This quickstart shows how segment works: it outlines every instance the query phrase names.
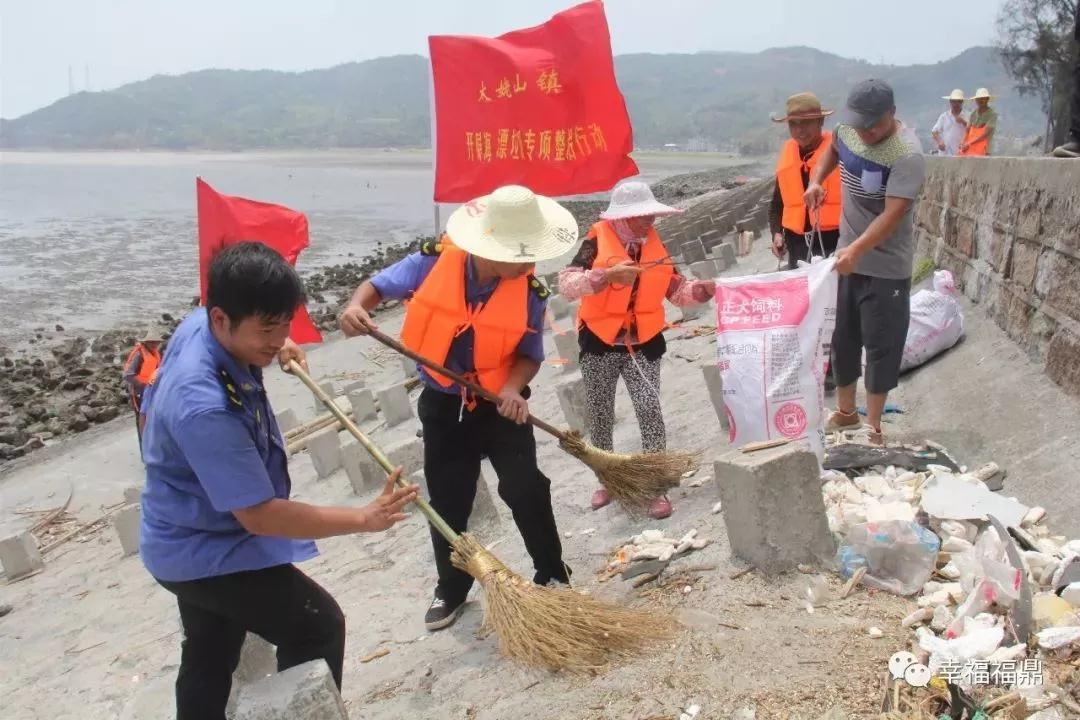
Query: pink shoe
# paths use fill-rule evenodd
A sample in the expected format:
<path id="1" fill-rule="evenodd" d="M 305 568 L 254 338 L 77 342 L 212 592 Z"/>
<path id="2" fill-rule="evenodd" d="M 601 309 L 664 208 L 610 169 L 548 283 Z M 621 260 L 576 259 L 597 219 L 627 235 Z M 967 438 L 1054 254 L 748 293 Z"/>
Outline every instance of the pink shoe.
<path id="1" fill-rule="evenodd" d="M 609 493 L 605 488 L 602 487 L 596 491 L 595 491 L 591 499 L 591 506 L 594 511 L 602 508 L 610 504 L 611 500 Z"/>
<path id="2" fill-rule="evenodd" d="M 652 501 L 648 513 L 649 517 L 658 520 L 664 519 L 670 516 L 672 512 L 672 505 L 668 498 L 662 496 Z"/>

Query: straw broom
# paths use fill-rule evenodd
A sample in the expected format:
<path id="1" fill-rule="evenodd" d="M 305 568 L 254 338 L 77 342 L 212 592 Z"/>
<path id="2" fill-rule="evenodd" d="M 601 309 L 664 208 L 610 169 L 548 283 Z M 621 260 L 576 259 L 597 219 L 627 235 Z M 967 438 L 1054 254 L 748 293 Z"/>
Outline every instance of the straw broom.
<path id="1" fill-rule="evenodd" d="M 697 467 L 699 452 L 668 452 L 625 454 L 610 452 L 597 448 L 586 442 L 580 433 L 572 430 L 562 430 L 530 414 L 527 422 L 559 439 L 560 447 L 592 469 L 599 481 L 608 491 L 612 499 L 632 515 L 639 515 L 647 510 L 652 501 L 677 486 L 685 473 Z M 464 386 L 476 395 L 497 403 L 497 396 L 466 378 L 410 350 L 397 341 L 378 330 L 368 327 L 368 333 L 374 339 L 426 367 Z"/>
<path id="2" fill-rule="evenodd" d="M 630 609 L 565 588 L 552 588 L 537 586 L 511 570 L 468 534 L 457 534 L 424 499 L 418 497 L 414 502 L 431 524 L 452 546 L 451 560 L 454 566 L 467 573 L 480 583 L 484 596 L 484 627 L 497 635 L 500 650 L 506 657 L 529 666 L 574 672 L 586 672 L 601 669 L 614 659 L 626 657 L 641 651 L 648 642 L 664 640 L 673 635 L 676 625 L 670 617 Z M 395 469 L 383 452 L 356 426 L 295 361 L 289 361 L 289 371 L 296 376 L 315 394 L 389 475 Z"/>

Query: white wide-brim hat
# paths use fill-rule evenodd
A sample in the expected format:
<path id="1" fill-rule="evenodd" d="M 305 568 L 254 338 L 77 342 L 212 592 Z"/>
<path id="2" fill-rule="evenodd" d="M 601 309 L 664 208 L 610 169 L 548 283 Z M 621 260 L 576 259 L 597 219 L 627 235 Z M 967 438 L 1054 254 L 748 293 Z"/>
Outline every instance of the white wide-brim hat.
<path id="1" fill-rule="evenodd" d="M 453 244 L 473 255 L 493 261 L 516 263 L 533 263 L 558 257 L 573 249 L 578 239 L 578 225 L 572 214 L 552 199 L 534 194 L 530 189 L 521 186 L 511 185 L 498 188 L 489 195 L 475 199 L 461 206 L 448 219 L 446 230 Z"/>
<path id="2" fill-rule="evenodd" d="M 663 204 L 656 200 L 647 183 L 640 181 L 630 181 L 617 186 L 612 192 L 608 208 L 600 214 L 600 218 L 606 220 L 613 220 L 649 216 L 667 216 L 682 213 L 683 210 Z"/>
<path id="3" fill-rule="evenodd" d="M 997 96 L 992 96 L 987 88 L 979 88 L 974 95 L 972 99 L 993 99 Z"/>
<path id="4" fill-rule="evenodd" d="M 942 99 L 953 101 L 967 101 L 965 95 L 962 89 L 954 89 L 951 94 L 947 96 L 943 96 Z"/>

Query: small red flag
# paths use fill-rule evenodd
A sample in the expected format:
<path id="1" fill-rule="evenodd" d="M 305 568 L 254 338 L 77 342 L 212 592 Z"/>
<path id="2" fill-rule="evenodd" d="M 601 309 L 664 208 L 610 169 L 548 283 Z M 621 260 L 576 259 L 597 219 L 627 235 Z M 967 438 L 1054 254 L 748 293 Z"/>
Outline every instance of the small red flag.
<path id="1" fill-rule="evenodd" d="M 602 1 L 592 0 L 557 14 L 544 24 L 491 38 L 468 36 L 430 36 L 429 42 L 434 90 L 436 176 L 433 198 L 438 202 L 464 202 L 507 184 L 521 184 L 542 195 L 560 196 L 609 190 L 620 179 L 637 174 L 638 168 L 628 154 L 633 150 L 632 131 L 625 101 L 616 83 L 608 28 Z"/>
<path id="2" fill-rule="evenodd" d="M 284 257 L 293 267 L 301 251 L 309 245 L 308 223 L 304 214 L 283 206 L 220 194 L 200 178 L 196 178 L 199 250 L 200 296 L 202 304 L 206 303 L 208 272 L 211 261 L 217 252 L 234 243 L 245 241 L 258 241 L 272 248 Z M 290 337 L 298 344 L 322 342 L 322 336 L 313 323 L 305 307 L 301 306 L 296 311 L 290 329 Z"/>

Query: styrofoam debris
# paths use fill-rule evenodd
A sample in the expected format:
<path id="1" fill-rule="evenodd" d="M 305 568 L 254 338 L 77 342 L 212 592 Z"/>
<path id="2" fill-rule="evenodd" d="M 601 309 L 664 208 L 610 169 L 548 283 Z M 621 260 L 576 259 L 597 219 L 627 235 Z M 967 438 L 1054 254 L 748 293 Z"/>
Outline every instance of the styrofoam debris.
<path id="1" fill-rule="evenodd" d="M 1046 516 L 1046 511 L 1044 507 L 1037 506 L 1030 509 L 1021 522 L 1021 527 L 1027 527 L 1040 523 Z"/>
<path id="2" fill-rule="evenodd" d="M 1080 582 L 1073 582 L 1065 587 L 1060 594 L 1061 598 L 1068 602 L 1074 607 L 1080 608 Z"/>
<path id="3" fill-rule="evenodd" d="M 956 554 L 966 552 L 972 549 L 973 544 L 965 539 L 957 536 L 949 536 L 944 541 L 941 546 L 942 551 L 952 554 Z"/>
<path id="4" fill-rule="evenodd" d="M 901 623 L 903 627 L 912 627 L 928 621 L 934 616 L 934 610 L 928 607 L 921 607 L 914 611 L 904 618 Z"/>
<path id="5" fill-rule="evenodd" d="M 945 605 L 949 605 L 953 601 L 948 591 L 940 590 L 929 595 L 920 596 L 917 600 L 917 604 L 922 608 L 926 608 Z"/>
<path id="6" fill-rule="evenodd" d="M 1040 647 L 1044 647 L 1050 649 L 1058 649 L 1067 646 L 1077 645 L 1080 646 L 1080 627 L 1067 626 L 1065 627 L 1053 627 L 1044 629 L 1036 633 Z"/>
<path id="7" fill-rule="evenodd" d="M 1000 647 L 992 653 L 987 659 L 991 664 L 999 664 L 1005 662 L 1010 662 L 1022 658 L 1027 654 L 1028 648 L 1027 643 L 1020 643 L 1015 645 Z"/>
<path id="8" fill-rule="evenodd" d="M 930 628 L 936 632 L 944 632 L 954 618 L 952 611 L 947 605 L 940 605 L 934 608 L 930 622 Z"/>
<path id="9" fill-rule="evenodd" d="M 695 720 L 701 710 L 700 706 L 696 704 L 690 704 L 680 715 L 679 720 Z"/>
<path id="10" fill-rule="evenodd" d="M 873 638 L 879 638 L 883 637 L 884 633 L 880 628 L 876 627 L 870 627 L 868 630 L 868 635 Z"/>
<path id="11" fill-rule="evenodd" d="M 938 473 L 924 485 L 921 500 L 921 506 L 929 515 L 943 519 L 985 519 L 988 514 L 994 515 L 1006 526 L 1019 525 L 1029 508 L 1015 501 L 993 493 L 982 484 L 971 484 L 960 477 L 947 473 Z"/>
<path id="12" fill-rule="evenodd" d="M 711 509 L 712 514 L 716 514 L 720 512 L 722 508 L 722 502 L 718 502 L 713 505 L 712 510 Z"/>

